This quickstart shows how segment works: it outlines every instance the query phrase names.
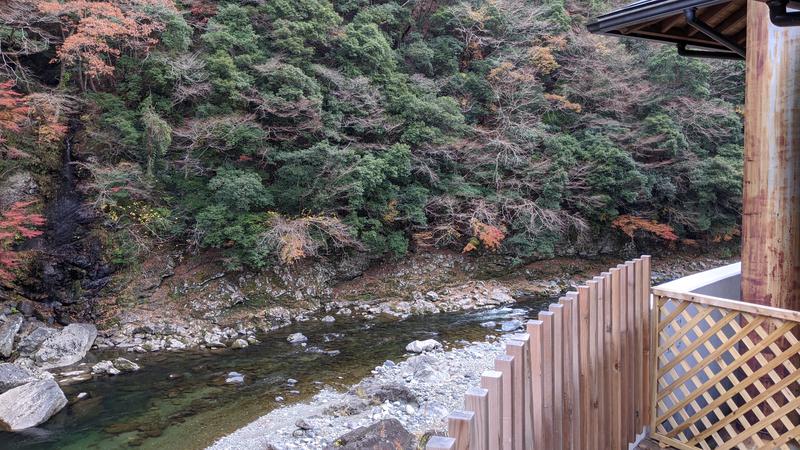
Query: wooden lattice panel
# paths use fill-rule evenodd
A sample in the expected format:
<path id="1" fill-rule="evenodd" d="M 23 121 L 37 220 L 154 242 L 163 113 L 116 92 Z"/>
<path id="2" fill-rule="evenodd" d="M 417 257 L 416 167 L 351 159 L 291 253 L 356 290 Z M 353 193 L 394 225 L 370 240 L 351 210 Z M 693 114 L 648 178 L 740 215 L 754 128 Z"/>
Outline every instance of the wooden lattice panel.
<path id="1" fill-rule="evenodd" d="M 800 313 L 704 296 L 663 292 L 654 289 L 655 313 L 655 344 L 656 389 L 654 393 L 653 437 L 666 444 L 679 448 L 724 449 L 800 448 L 800 343 Z"/>

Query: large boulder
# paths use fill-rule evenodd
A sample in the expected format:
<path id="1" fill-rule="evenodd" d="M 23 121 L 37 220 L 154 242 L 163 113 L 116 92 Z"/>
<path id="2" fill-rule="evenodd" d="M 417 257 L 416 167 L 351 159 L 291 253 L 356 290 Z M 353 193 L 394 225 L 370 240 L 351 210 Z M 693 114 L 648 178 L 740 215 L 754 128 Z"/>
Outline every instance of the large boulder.
<path id="1" fill-rule="evenodd" d="M 416 448 L 416 441 L 414 435 L 407 431 L 399 421 L 395 419 L 384 419 L 370 426 L 358 428 L 342 436 L 334 442 L 334 445 L 328 447 L 329 450 L 335 449 L 342 450 L 383 450 L 412 449 Z"/>
<path id="2" fill-rule="evenodd" d="M 21 338 L 17 346 L 20 356 L 29 356 L 36 352 L 43 342 L 52 336 L 60 333 L 57 329 L 44 326 L 40 326 Z"/>
<path id="3" fill-rule="evenodd" d="M 2 363 L 0 366 L 0 394 L 9 390 L 36 380 L 34 374 L 28 369 L 16 364 L 10 363 Z"/>
<path id="4" fill-rule="evenodd" d="M 9 317 L 6 317 L 4 321 L 0 323 L 0 355 L 6 358 L 10 357 L 11 353 L 12 353 L 14 340 L 23 322 L 23 316 L 16 314 Z"/>
<path id="5" fill-rule="evenodd" d="M 16 431 L 37 426 L 43 423 L 67 405 L 67 399 L 57 383 L 51 379 L 32 382 L 12 389 L 0 395 L 0 428 L 10 431 Z"/>
<path id="6" fill-rule="evenodd" d="M 95 326 L 90 324 L 70 324 L 58 333 L 46 339 L 40 346 L 33 356 L 35 363 L 41 368 L 46 369 L 66 366 L 81 361 L 91 347 L 97 336 L 97 330 Z"/>

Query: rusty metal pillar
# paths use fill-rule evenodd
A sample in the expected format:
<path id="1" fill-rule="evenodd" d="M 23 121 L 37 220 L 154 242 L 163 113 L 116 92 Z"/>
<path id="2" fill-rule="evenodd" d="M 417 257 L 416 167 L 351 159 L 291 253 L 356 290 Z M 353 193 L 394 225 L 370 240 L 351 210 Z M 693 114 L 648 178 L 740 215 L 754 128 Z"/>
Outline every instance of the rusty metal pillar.
<path id="1" fill-rule="evenodd" d="M 742 252 L 742 298 L 746 301 L 796 310 L 800 309 L 800 27 L 777 27 L 770 22 L 768 8 L 763 2 L 748 0 L 747 24 L 746 88 Z"/>

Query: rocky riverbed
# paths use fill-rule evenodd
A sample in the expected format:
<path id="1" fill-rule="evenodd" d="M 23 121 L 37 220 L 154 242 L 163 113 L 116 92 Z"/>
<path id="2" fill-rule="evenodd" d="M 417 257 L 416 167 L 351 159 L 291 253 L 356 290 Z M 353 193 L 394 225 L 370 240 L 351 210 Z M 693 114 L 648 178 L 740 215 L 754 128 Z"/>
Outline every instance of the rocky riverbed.
<path id="1" fill-rule="evenodd" d="M 479 385 L 481 373 L 493 366 L 494 359 L 504 352 L 504 341 L 495 339 L 487 342 L 474 342 L 464 347 L 448 351 L 436 350 L 413 356 L 399 363 L 388 361 L 374 369 L 372 375 L 342 393 L 326 388 L 309 401 L 275 410 L 213 444 L 210 448 L 216 450 L 251 449 L 319 449 L 347 443 L 352 448 L 358 448 L 356 440 L 364 441 L 370 436 L 369 426 L 390 430 L 389 441 L 408 442 L 408 432 L 415 442 L 433 432 L 443 432 L 446 428 L 445 418 L 452 410 L 463 408 L 463 395 L 469 387 Z M 395 419 L 398 423 L 389 424 L 381 421 Z"/>

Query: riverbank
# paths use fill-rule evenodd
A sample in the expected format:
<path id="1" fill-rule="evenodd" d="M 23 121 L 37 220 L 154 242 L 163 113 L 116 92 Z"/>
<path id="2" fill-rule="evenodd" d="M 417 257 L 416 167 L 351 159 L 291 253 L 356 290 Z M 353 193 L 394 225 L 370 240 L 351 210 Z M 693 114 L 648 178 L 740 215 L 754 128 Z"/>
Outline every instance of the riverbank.
<path id="1" fill-rule="evenodd" d="M 497 258 L 478 257 L 443 251 L 433 251 L 410 255 L 400 261 L 391 261 L 368 268 L 352 262 L 340 262 L 338 268 L 321 263 L 304 265 L 259 273 L 226 273 L 207 261 L 155 261 L 141 270 L 142 277 L 112 291 L 114 296 L 101 299 L 97 347 L 139 353 L 167 350 L 208 349 L 229 347 L 239 340 L 252 342 L 257 334 L 270 333 L 291 324 L 325 317 L 370 320 L 377 318 L 400 320 L 413 316 L 496 307 L 514 303 L 514 298 L 558 296 L 619 261 L 619 257 L 597 257 L 592 259 L 560 258 L 515 265 Z M 653 258 L 654 284 L 731 262 L 733 258 L 710 255 L 672 254 Z M 130 302 L 131 296 L 141 300 Z"/>
<path id="2" fill-rule="evenodd" d="M 480 374 L 493 366 L 494 359 L 505 351 L 503 340 L 492 339 L 486 342 L 474 342 L 464 347 L 446 351 L 435 351 L 412 357 L 399 363 L 388 361 L 373 370 L 373 374 L 344 392 L 325 389 L 308 401 L 275 410 L 233 433 L 219 440 L 209 447 L 213 450 L 256 449 L 272 448 L 279 449 L 321 449 L 332 445 L 341 437 L 361 427 L 368 427 L 382 420 L 394 419 L 418 440 L 429 432 L 446 430 L 445 417 L 453 410 L 463 408 L 463 396 L 467 388 L 480 385 Z M 393 433 L 402 434 L 402 430 L 394 429 Z"/>

